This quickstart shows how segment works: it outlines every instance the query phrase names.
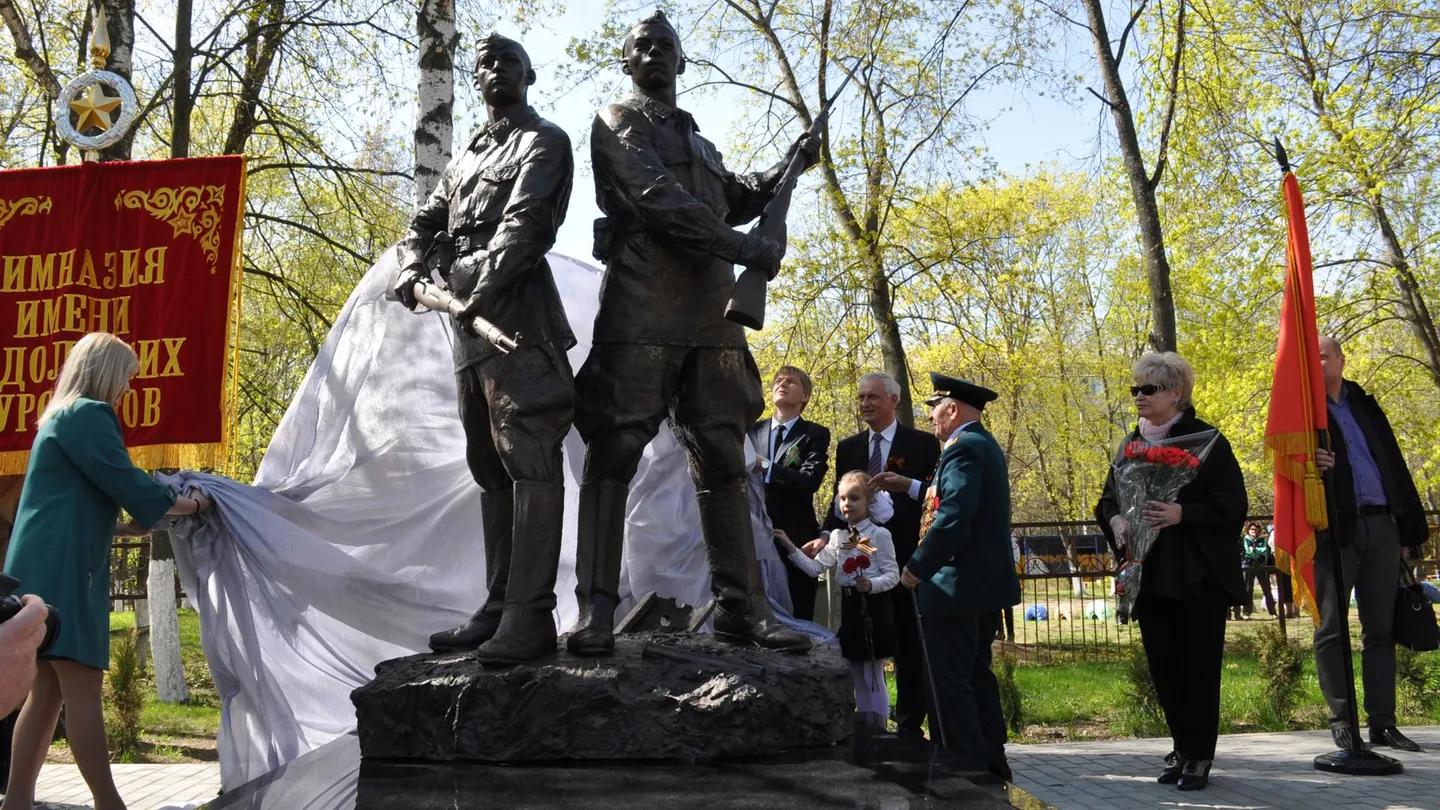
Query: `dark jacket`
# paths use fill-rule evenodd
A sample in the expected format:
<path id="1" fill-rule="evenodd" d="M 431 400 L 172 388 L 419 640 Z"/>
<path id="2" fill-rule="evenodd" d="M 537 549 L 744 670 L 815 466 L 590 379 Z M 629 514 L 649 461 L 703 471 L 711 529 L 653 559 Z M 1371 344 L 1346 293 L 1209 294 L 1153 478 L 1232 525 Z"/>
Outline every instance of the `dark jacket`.
<path id="1" fill-rule="evenodd" d="M 634 93 L 603 108 L 593 121 L 590 144 L 598 207 L 605 215 L 595 226 L 595 256 L 607 264 L 593 336 L 593 343 L 648 344 L 742 348 L 747 346 L 743 327 L 723 317 L 735 282 L 734 266 L 748 237 L 732 228 L 760 215 L 783 171 L 784 163 L 762 173 L 738 175 L 726 170 L 719 151 L 700 134 L 690 113 Z"/>
<path id="2" fill-rule="evenodd" d="M 999 444 L 978 421 L 967 426 L 942 452 L 934 481 L 936 505 L 933 521 L 905 567 L 921 581 L 917 594 L 923 616 L 978 616 L 1018 604 L 1021 594 L 1012 556 L 1010 491 L 1007 462 Z"/>
<path id="3" fill-rule="evenodd" d="M 461 301 L 480 289 L 484 302 L 478 313 L 524 346 L 549 343 L 566 350 L 576 344 L 546 257 L 566 214 L 573 180 L 573 151 L 567 134 L 529 109 L 520 117 L 483 126 L 447 167 L 432 195 L 416 214 L 398 247 L 401 268 L 420 266 L 438 231 L 461 237 L 446 283 Z M 454 354 L 457 371 L 496 355 L 499 351 L 489 341 L 457 328 Z"/>
<path id="4" fill-rule="evenodd" d="M 1366 442 L 1380 472 L 1388 506 L 1397 526 L 1401 544 L 1408 547 L 1420 546 L 1428 539 L 1429 531 L 1422 503 L 1391 426 L 1384 412 L 1374 398 L 1357 383 L 1346 379 L 1344 394 L 1366 438 Z M 1348 543 L 1355 533 L 1357 514 L 1353 472 L 1348 456 L 1348 445 L 1333 413 L 1333 403 L 1326 402 L 1331 409 L 1329 435 L 1336 462 L 1332 475 L 1327 477 L 1327 498 L 1331 498 L 1337 519 L 1336 530 L 1343 546 Z"/>
<path id="5" fill-rule="evenodd" d="M 1227 439 L 1221 435 L 1191 482 L 1180 489 L 1176 501 L 1182 508 L 1181 524 L 1160 530 L 1145 565 L 1144 582 L 1188 580 L 1193 584 L 1200 578 L 1181 575 L 1174 567 L 1194 561 L 1208 569 L 1203 572 L 1213 576 L 1233 604 L 1245 604 L 1241 564 L 1241 549 L 1236 540 L 1244 527 L 1248 502 L 1242 471 Z M 1121 556 L 1109 521 L 1120 512 L 1112 467 L 1095 510 L 1095 516 L 1118 561 Z M 1192 406 L 1170 430 L 1171 438 L 1214 429 L 1211 425 L 1197 418 Z M 1126 443 L 1140 439 L 1138 428 L 1123 439 Z M 1162 544 L 1166 546 L 1160 553 L 1155 552 Z"/>
<path id="6" fill-rule="evenodd" d="M 884 469 L 921 481 L 922 498 L 931 483 L 940 454 L 940 443 L 933 434 L 898 424 Z M 905 493 L 892 493 L 895 514 L 884 526 L 890 531 L 899 567 L 904 567 L 918 544 L 922 502 L 911 498 Z M 838 442 L 835 458 L 836 484 L 832 490 L 832 498 L 826 505 L 823 527 L 827 531 L 845 527 L 845 522 L 834 515 L 834 496 L 838 491 L 838 479 L 847 472 L 867 470 L 870 452 L 870 433 L 867 428 Z"/>
<path id="7" fill-rule="evenodd" d="M 816 518 L 814 496 L 822 484 L 828 468 L 830 433 L 827 428 L 802 418 L 797 419 L 777 450 L 765 487 L 767 512 L 774 527 L 783 530 L 795 544 L 801 545 L 819 536 L 819 524 Z M 771 419 L 763 419 L 753 424 L 749 440 L 759 456 L 769 458 Z"/>

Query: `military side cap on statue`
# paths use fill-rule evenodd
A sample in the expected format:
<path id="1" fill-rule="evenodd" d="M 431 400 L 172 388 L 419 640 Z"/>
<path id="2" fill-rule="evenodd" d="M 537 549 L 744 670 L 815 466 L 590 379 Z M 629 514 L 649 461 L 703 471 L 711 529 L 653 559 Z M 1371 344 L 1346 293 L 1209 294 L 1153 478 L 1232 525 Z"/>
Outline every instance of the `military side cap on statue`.
<path id="1" fill-rule="evenodd" d="M 980 410 L 988 403 L 998 398 L 998 394 L 987 388 L 965 380 L 931 372 L 930 376 L 934 392 L 923 401 L 928 406 L 932 406 L 945 397 L 964 402 Z"/>

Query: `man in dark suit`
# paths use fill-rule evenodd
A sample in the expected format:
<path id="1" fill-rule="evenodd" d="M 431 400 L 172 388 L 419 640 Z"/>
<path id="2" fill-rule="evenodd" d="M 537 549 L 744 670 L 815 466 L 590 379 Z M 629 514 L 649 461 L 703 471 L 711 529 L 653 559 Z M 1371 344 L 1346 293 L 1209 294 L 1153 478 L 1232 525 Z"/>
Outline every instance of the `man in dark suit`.
<path id="1" fill-rule="evenodd" d="M 1011 560 L 1009 468 L 1000 445 L 980 422 L 983 407 L 998 396 L 985 387 L 931 372 L 935 392 L 926 400 L 936 435 L 945 440 L 922 522 L 924 536 L 902 571 L 901 584 L 917 594 L 937 700 L 940 730 L 944 745 L 959 756 L 968 778 L 1011 780 L 1004 752 L 1006 733 L 997 680 L 991 669 L 991 650 L 1002 609 L 1020 602 L 1020 586 Z"/>
<path id="2" fill-rule="evenodd" d="M 804 420 L 801 416 L 811 397 L 813 386 L 808 374 L 797 367 L 786 365 L 777 370 L 772 381 L 773 417 L 755 422 L 750 431 L 750 440 L 757 454 L 765 460 L 766 508 L 774 527 L 785 532 L 794 542 L 806 543 L 819 535 L 819 526 L 815 512 L 814 498 L 828 470 L 830 431 L 823 426 Z M 817 580 L 797 567 L 782 555 L 786 566 L 793 617 L 813 621 Z"/>
<path id="3" fill-rule="evenodd" d="M 1317 449 L 1316 467 L 1334 471 L 1325 495 L 1334 506 L 1338 524 L 1318 536 L 1313 570 L 1321 619 L 1314 636 L 1314 652 L 1321 691 L 1330 707 L 1332 734 L 1338 747 L 1349 748 L 1349 685 L 1345 680 L 1345 655 L 1349 655 L 1342 614 L 1333 608 L 1336 597 L 1347 605 L 1353 589 L 1359 606 L 1363 692 L 1370 744 L 1420 752 L 1420 746 L 1398 731 L 1396 713 L 1396 657 L 1393 630 L 1395 600 L 1404 549 L 1416 549 L 1428 540 L 1429 531 L 1420 497 L 1387 417 L 1377 401 L 1357 383 L 1344 378 L 1345 358 L 1341 344 L 1332 337 L 1321 337 L 1319 347 L 1327 397 L 1331 450 Z M 1329 542 L 1340 542 L 1344 575 L 1336 577 Z"/>
<path id="4" fill-rule="evenodd" d="M 871 474 L 873 486 L 890 492 L 894 501 L 894 516 L 883 525 L 890 531 L 899 566 L 905 566 L 919 539 L 922 498 L 940 455 L 940 445 L 934 435 L 899 424 L 895 415 L 900 392 L 899 384 L 888 375 L 875 373 L 860 378 L 857 397 L 860 415 L 869 427 L 839 442 L 836 454 L 836 481 L 847 472 L 858 470 Z M 909 594 L 901 589 L 891 589 L 899 650 L 894 662 L 897 698 L 894 716 L 901 736 L 921 737 L 929 703 L 924 661 L 914 609 Z M 833 497 L 823 527 L 828 531 L 847 525 L 833 510 Z"/>

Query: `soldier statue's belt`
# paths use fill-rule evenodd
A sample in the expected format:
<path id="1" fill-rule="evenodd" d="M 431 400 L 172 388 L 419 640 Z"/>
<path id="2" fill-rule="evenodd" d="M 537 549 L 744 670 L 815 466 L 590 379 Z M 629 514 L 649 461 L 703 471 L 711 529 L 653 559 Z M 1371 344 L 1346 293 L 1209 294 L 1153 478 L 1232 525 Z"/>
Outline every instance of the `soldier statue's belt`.
<path id="1" fill-rule="evenodd" d="M 454 255 L 458 258 L 485 249 L 494 233 L 496 223 L 483 223 L 475 229 L 462 232 L 454 236 Z"/>

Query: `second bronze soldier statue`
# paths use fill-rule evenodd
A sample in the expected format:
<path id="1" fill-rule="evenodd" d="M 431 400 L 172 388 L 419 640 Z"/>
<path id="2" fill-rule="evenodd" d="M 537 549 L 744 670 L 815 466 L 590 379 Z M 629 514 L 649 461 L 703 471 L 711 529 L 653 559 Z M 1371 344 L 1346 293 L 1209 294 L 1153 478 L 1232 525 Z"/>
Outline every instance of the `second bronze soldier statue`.
<path id="1" fill-rule="evenodd" d="M 401 245 L 402 271 L 394 289 L 406 307 L 415 308 L 414 282 L 426 277 L 424 258 L 435 243 L 454 239 L 453 265 L 439 268 L 455 298 L 466 302 L 454 345 L 455 371 L 470 472 L 482 489 L 482 514 L 488 594 L 485 604 L 463 625 L 431 636 L 430 645 L 436 652 L 478 649 L 477 657 L 490 663 L 517 663 L 555 652 L 556 637 L 553 613 L 564 508 L 562 442 L 572 423 L 576 393 L 566 351 L 575 344 L 546 256 L 565 216 L 573 180 L 572 145 L 563 130 L 539 117 L 527 102 L 527 88 L 537 80 L 528 55 L 519 43 L 493 34 L 479 44 L 474 80 L 484 99 L 489 121 L 446 169 L 434 193 L 416 215 Z M 513 338 L 519 347 L 506 355 L 463 324 L 479 314 Z"/>
<path id="2" fill-rule="evenodd" d="M 624 41 L 623 70 L 633 80 L 633 93 L 601 110 L 592 127 L 591 146 L 598 205 L 606 217 L 596 224 L 596 256 L 607 263 L 591 352 L 577 377 L 578 405 L 576 424 L 587 444 L 578 523 L 577 588 L 582 621 L 567 643 L 576 655 L 611 654 L 628 489 L 643 451 L 666 418 L 689 456 L 716 602 L 714 630 L 724 640 L 780 649 L 808 649 L 807 637 L 781 626 L 769 608 L 759 582 L 746 487 L 743 441 L 763 407 L 759 376 L 742 328 L 723 317 L 734 283 L 734 264 L 777 269 L 784 248 L 774 241 L 738 232 L 732 226 L 755 219 L 769 200 L 788 160 L 763 173 L 736 176 L 725 168 L 714 146 L 700 135 L 692 116 L 676 106 L 676 79 L 685 65 L 678 34 L 659 12 L 635 26 Z M 817 149 L 810 138 L 793 145 L 813 165 Z"/>

